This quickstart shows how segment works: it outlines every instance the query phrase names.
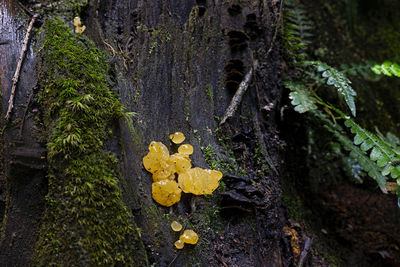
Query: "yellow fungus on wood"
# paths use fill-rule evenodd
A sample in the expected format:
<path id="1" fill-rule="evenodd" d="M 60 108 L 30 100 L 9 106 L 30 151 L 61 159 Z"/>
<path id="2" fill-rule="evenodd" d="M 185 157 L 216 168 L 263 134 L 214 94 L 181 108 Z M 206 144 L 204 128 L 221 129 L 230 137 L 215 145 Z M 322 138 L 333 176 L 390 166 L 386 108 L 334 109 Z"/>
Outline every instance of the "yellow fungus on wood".
<path id="1" fill-rule="evenodd" d="M 199 238 L 197 234 L 192 230 L 185 230 L 183 234 L 181 235 L 179 239 L 183 242 L 189 244 L 195 244 L 197 243 Z"/>
<path id="2" fill-rule="evenodd" d="M 182 226 L 179 222 L 175 221 L 172 221 L 171 226 L 172 230 L 176 232 L 177 232 L 181 231 L 183 227 Z"/>
<path id="3" fill-rule="evenodd" d="M 184 242 L 180 240 L 177 240 L 174 244 L 177 249 L 183 249 L 184 246 Z"/>
<path id="4" fill-rule="evenodd" d="M 185 139 L 185 137 L 183 133 L 179 132 L 175 132 L 175 133 L 170 135 L 169 137 L 173 143 L 178 144 L 182 143 Z"/>
<path id="5" fill-rule="evenodd" d="M 167 207 L 171 206 L 176 203 L 180 201 L 181 195 L 181 190 L 176 182 L 172 180 L 161 180 L 163 181 L 154 182 L 152 185 L 152 196 L 155 201 L 160 204 Z"/>
<path id="6" fill-rule="evenodd" d="M 184 144 L 180 146 L 179 145 L 178 151 L 180 154 L 191 155 L 193 152 L 193 146 L 189 144 Z"/>
<path id="7" fill-rule="evenodd" d="M 86 27 L 87 26 L 82 25 L 82 23 L 80 17 L 74 17 L 73 23 L 75 31 L 75 33 L 77 33 L 81 34 L 85 31 Z"/>
<path id="8" fill-rule="evenodd" d="M 218 171 L 206 169 L 196 167 L 189 170 L 185 173 L 179 174 L 178 178 L 178 182 L 181 189 L 186 193 L 192 193 L 196 195 L 211 194 L 219 185 L 219 181 L 222 177 L 222 173 Z"/>

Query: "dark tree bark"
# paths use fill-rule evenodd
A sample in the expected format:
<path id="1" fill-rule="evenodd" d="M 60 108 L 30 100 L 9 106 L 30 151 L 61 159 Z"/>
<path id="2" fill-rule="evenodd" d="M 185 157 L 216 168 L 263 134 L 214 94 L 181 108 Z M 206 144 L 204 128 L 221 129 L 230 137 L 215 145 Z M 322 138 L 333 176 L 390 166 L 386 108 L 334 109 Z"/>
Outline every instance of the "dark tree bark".
<path id="1" fill-rule="evenodd" d="M 199 264 L 203 266 L 289 266 L 293 260 L 292 251 L 282 229 L 287 220 L 281 207 L 279 177 L 280 158 L 279 154 L 280 144 L 276 129 L 280 106 L 281 90 L 280 84 L 281 56 L 273 36 L 279 24 L 279 3 L 275 1 L 105 1 L 89 1 L 80 14 L 87 28 L 85 34 L 110 55 L 110 82 L 128 111 L 137 112 L 132 124 L 122 119 L 115 124 L 114 137 L 106 147 L 117 155 L 120 161 L 122 196 L 125 204 L 132 213 L 146 251 L 149 266 L 182 266 Z M 16 140 L 24 109 L 18 105 L 26 103 L 37 82 L 35 42 L 43 43 L 37 30 L 24 62 L 17 92 L 12 123 L 7 124 L 3 133 L 4 179 L 7 189 L 0 192 L 7 197 L 0 250 L 0 261 L 9 266 L 23 266 L 31 263 L 45 205 L 46 185 L 45 135 L 37 111 L 37 97 L 30 105 L 23 129 L 23 140 Z M 176 131 L 185 133 L 187 142 L 194 146 L 193 165 L 206 168 L 212 162 L 224 167 L 224 187 L 210 197 L 183 196 L 182 201 L 170 208 L 164 208 L 153 201 L 151 195 L 151 175 L 144 170 L 141 161 L 152 139 L 169 145 L 168 135 Z M 0 45 L 0 83 L 2 90 L 3 115 L 7 107 L 11 80 L 26 26 L 29 20 L 15 1 L 1 0 L 1 40 L 8 43 Z M 250 86 L 235 115 L 219 128 L 217 117 L 222 117 L 242 76 L 249 71 L 255 59 L 259 62 Z M 199 233 L 200 239 L 198 245 L 178 251 L 172 246 L 177 237 L 170 229 L 172 218 L 183 221 Z M 77 10 L 71 10 L 62 17 L 70 25 Z M 50 20 L 53 10 L 49 10 L 42 20 Z M 82 264 L 68 261 L 67 265 Z M 230 164 L 221 165 L 224 161 Z"/>

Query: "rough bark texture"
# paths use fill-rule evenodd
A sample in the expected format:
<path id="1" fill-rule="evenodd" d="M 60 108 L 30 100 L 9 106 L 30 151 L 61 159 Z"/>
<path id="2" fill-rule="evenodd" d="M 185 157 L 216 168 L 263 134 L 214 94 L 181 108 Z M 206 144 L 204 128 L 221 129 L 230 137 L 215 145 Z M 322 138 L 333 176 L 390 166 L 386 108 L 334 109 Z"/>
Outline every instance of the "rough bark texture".
<path id="1" fill-rule="evenodd" d="M 5 213 L 0 242 L 0 261 L 7 266 L 23 266 L 30 262 L 32 251 L 36 241 L 36 232 L 44 206 L 44 198 L 47 186 L 45 176 L 46 163 L 44 159 L 45 154 L 44 143 L 39 142 L 41 138 L 37 127 L 31 118 L 25 121 L 24 132 L 21 140 L 17 139 L 21 120 L 23 116 L 24 108 L 21 104 L 25 104 L 36 84 L 35 57 L 31 39 L 31 44 L 28 49 L 22 67 L 21 76 L 17 88 L 14 108 L 13 123 L 6 126 L 2 121 L 2 176 L 0 180 L 0 188 L 1 200 L 5 205 Z M 2 92 L 2 108 L 4 117 L 6 111 L 12 82 L 12 77 L 16 67 L 23 40 L 30 18 L 25 16 L 15 1 L 0 1 L 0 40 L 5 43 L 0 46 L 1 65 L 0 70 L 0 85 Z M 33 115 L 37 109 L 33 106 L 31 110 Z"/>
<path id="2" fill-rule="evenodd" d="M 275 2 L 263 1 L 120 1 L 90 1 L 81 15 L 87 28 L 85 33 L 112 56 L 110 77 L 115 90 L 128 110 L 137 113 L 132 123 L 121 119 L 115 129 L 116 137 L 108 146 L 120 159 L 124 202 L 131 209 L 145 246 L 149 263 L 158 266 L 194 266 L 285 266 L 292 262 L 292 252 L 281 228 L 287 223 L 281 205 L 277 171 L 279 167 L 279 140 L 276 134 L 276 112 L 279 108 L 280 95 L 280 56 L 277 49 L 266 59 L 273 34 L 279 8 Z M 10 266 L 30 264 L 39 222 L 44 206 L 44 196 L 47 190 L 43 157 L 43 144 L 35 133 L 33 118 L 25 121 L 23 141 L 16 142 L 18 123 L 10 124 L 3 134 L 7 190 L 1 191 L 7 196 L 0 256 L 0 261 Z M 196 149 L 191 161 L 194 166 L 207 167 L 214 164 L 225 170 L 224 186 L 211 197 L 185 196 L 181 202 L 169 209 L 156 205 L 151 198 L 151 176 L 142 167 L 141 160 L 151 140 L 157 140 L 169 144 L 168 135 L 177 130 L 185 133 L 187 140 Z M 11 40 L 7 45 L 1 45 L 1 85 L 3 93 L 3 108 L 8 100 L 8 90 L 23 37 L 22 30 L 29 20 L 22 15 L 16 2 L 3 0 L 1 7 L 2 39 Z M 245 74 L 252 64 L 251 53 L 260 63 L 238 113 L 221 128 L 217 128 L 218 120 L 215 116 L 222 116 L 241 78 L 240 73 Z M 25 61 L 16 95 L 16 105 L 26 102 L 36 81 L 34 52 L 31 44 Z M 174 217 L 200 234 L 199 244 L 176 252 L 172 243 L 178 238 L 169 225 Z M 13 121 L 21 118 L 24 108 L 16 109 Z M 273 103 L 273 108 L 261 112 L 261 107 Z M 69 262 L 64 264 L 80 264 Z"/>

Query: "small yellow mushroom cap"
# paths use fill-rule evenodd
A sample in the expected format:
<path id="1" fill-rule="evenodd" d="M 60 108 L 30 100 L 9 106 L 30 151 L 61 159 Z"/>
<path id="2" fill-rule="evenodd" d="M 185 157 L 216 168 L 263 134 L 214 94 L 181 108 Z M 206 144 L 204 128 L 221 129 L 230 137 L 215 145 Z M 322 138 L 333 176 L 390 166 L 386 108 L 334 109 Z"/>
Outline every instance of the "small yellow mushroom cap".
<path id="1" fill-rule="evenodd" d="M 153 182 L 156 182 L 167 179 L 172 180 L 176 179 L 174 173 L 170 171 L 167 169 L 160 169 L 153 173 L 152 178 L 153 178 Z"/>
<path id="2" fill-rule="evenodd" d="M 193 146 L 189 144 L 184 144 L 180 146 L 179 145 L 178 152 L 181 154 L 187 155 L 191 155 L 193 152 Z"/>
<path id="3" fill-rule="evenodd" d="M 166 146 L 160 142 L 158 142 L 152 141 L 149 146 L 149 153 L 145 156 L 144 156 L 142 160 L 144 166 L 146 170 L 154 174 L 156 172 L 160 170 L 167 169 L 165 164 L 169 158 L 169 152 Z M 172 172 L 171 168 L 169 171 Z M 158 180 L 158 178 L 155 179 Z"/>
<path id="4" fill-rule="evenodd" d="M 195 244 L 197 243 L 199 238 L 197 234 L 192 230 L 185 230 L 183 234 L 179 238 L 182 242 L 190 244 Z"/>
<path id="5" fill-rule="evenodd" d="M 75 16 L 73 20 L 73 24 L 76 28 L 77 27 L 82 25 L 80 17 L 76 16 L 76 18 Z"/>
<path id="6" fill-rule="evenodd" d="M 152 184 L 152 196 L 155 201 L 160 204 L 167 207 L 171 206 L 176 203 L 180 201 L 181 195 L 181 191 L 183 191 L 179 188 L 177 183 L 173 180 L 162 180 Z"/>
<path id="7" fill-rule="evenodd" d="M 80 17 L 74 17 L 73 24 L 75 29 L 75 33 L 79 33 L 80 34 L 84 32 L 86 28 L 86 26 L 82 26 L 81 20 Z"/>
<path id="8" fill-rule="evenodd" d="M 149 146 L 149 153 L 154 153 L 161 156 L 160 157 L 161 159 L 166 161 L 167 160 L 169 156 L 169 152 L 167 147 L 161 142 L 152 141 Z"/>
<path id="9" fill-rule="evenodd" d="M 186 193 L 192 193 L 196 195 L 211 194 L 219 185 L 219 181 L 222 177 L 222 173 L 219 171 L 212 170 L 195 167 L 189 170 L 185 173 L 179 174 L 178 179 L 178 183 L 182 190 Z"/>
<path id="10" fill-rule="evenodd" d="M 159 155 L 154 154 L 149 152 L 146 156 L 143 157 L 142 161 L 145 168 L 145 169 L 151 173 L 154 173 L 162 169 L 160 163 L 160 159 Z"/>
<path id="11" fill-rule="evenodd" d="M 177 249 L 183 249 L 184 245 L 184 242 L 180 241 L 182 240 L 177 240 L 174 244 Z"/>
<path id="12" fill-rule="evenodd" d="M 178 232 L 182 230 L 182 225 L 178 222 L 176 221 L 172 221 L 171 226 L 172 230 L 176 232 Z"/>
<path id="13" fill-rule="evenodd" d="M 175 171 L 179 174 L 187 172 L 191 167 L 191 160 L 187 157 L 185 155 L 178 153 L 174 153 L 176 154 L 171 155 L 168 160 L 167 163 L 175 166 Z"/>
<path id="14" fill-rule="evenodd" d="M 185 139 L 185 137 L 183 133 L 179 132 L 175 132 L 175 133 L 170 135 L 169 137 L 173 143 L 178 144 L 182 143 Z"/>

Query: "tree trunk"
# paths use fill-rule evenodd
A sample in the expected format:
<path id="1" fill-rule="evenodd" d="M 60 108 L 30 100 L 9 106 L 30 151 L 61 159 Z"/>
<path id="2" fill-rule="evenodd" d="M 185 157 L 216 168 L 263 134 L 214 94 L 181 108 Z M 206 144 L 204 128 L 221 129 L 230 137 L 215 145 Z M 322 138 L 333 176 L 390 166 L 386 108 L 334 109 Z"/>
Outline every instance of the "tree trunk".
<path id="1" fill-rule="evenodd" d="M 111 128 L 113 136 L 104 147 L 119 159 L 119 180 L 123 203 L 134 217 L 131 225 L 140 241 L 135 243 L 134 254 L 126 254 L 133 259 L 133 265 L 178 266 L 289 266 L 293 260 L 292 250 L 281 229 L 288 223 L 281 205 L 278 177 L 280 161 L 279 152 L 281 144 L 276 131 L 281 91 L 280 83 L 281 59 L 274 35 L 279 23 L 279 4 L 275 1 L 130 1 L 126 0 L 110 1 L 99 0 L 82 5 L 59 1 L 58 5 L 43 5 L 35 11 L 46 13 L 41 18 L 45 26 L 57 14 L 70 26 L 74 16 L 80 15 L 86 28 L 85 34 L 110 56 L 108 78 L 109 83 L 127 109 L 136 113 L 132 120 L 118 119 Z M 26 103 L 37 82 L 40 91 L 50 86 L 37 78 L 36 66 L 48 74 L 51 69 L 42 65 L 58 64 L 46 60 L 40 47 L 46 42 L 48 28 L 37 29 L 24 62 L 16 95 L 12 123 L 6 125 L 3 135 L 4 174 L 6 203 L 0 251 L 0 261 L 7 266 L 28 266 L 35 257 L 35 264 L 92 265 L 98 262 L 80 244 L 63 246 L 56 258 L 47 258 L 42 244 L 53 246 L 59 229 L 49 242 L 49 225 L 60 224 L 57 214 L 45 198 L 46 192 L 54 202 L 58 202 L 55 185 L 47 188 L 46 174 L 50 172 L 50 179 L 63 179 L 63 161 L 49 155 L 49 171 L 46 168 L 45 141 L 49 142 L 55 123 L 47 113 L 46 99 L 37 100 L 37 95 L 30 104 L 23 128 L 22 141 L 16 137 L 25 111 L 20 105 Z M 154 202 L 151 196 L 151 175 L 144 170 L 141 162 L 151 140 L 161 141 L 173 150 L 177 148 L 169 144 L 168 135 L 176 131 L 182 131 L 193 148 L 192 166 L 220 168 L 224 173 L 223 186 L 210 197 L 185 195 L 180 202 L 170 208 L 163 207 Z M 16 1 L 1 0 L 1 40 L 8 43 L 0 45 L 1 57 L 1 79 L 3 114 L 7 108 L 10 85 L 25 30 L 29 20 Z M 235 115 L 222 126 L 217 126 L 243 76 L 250 70 L 255 60 L 259 62 L 251 83 Z M 173 219 L 183 222 L 185 226 L 196 231 L 200 238 L 198 244 L 178 251 L 172 246 L 178 236 L 172 232 L 169 225 Z M 62 235 L 67 235 L 77 227 L 73 221 L 66 223 Z M 100 208 L 96 216 L 104 216 Z M 103 243 L 114 241 L 104 237 Z M 67 209 L 59 214 L 69 214 Z M 70 255 L 79 255 L 79 260 Z"/>

